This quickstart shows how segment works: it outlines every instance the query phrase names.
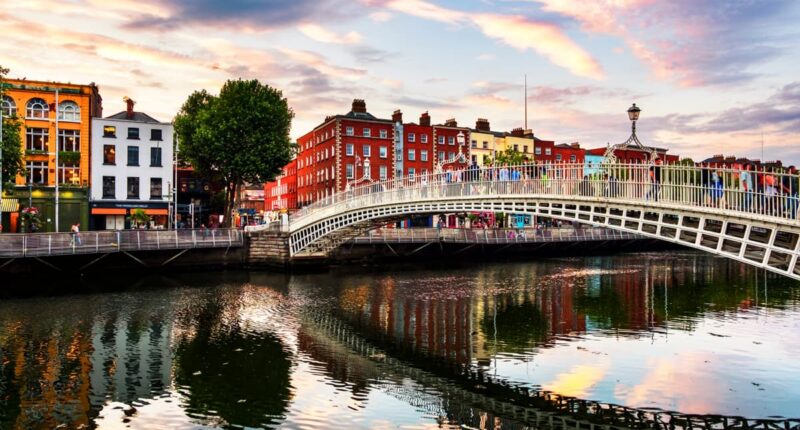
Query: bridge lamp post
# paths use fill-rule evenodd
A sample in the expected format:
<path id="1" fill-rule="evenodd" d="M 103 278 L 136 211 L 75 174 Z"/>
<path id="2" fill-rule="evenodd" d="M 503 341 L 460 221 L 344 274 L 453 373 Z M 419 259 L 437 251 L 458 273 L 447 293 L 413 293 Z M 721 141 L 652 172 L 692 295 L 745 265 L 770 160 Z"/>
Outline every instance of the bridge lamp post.
<path id="1" fill-rule="evenodd" d="M 638 108 L 634 102 L 632 105 L 627 111 L 629 118 L 632 123 L 632 136 L 635 136 L 636 130 L 636 121 L 638 120 L 641 110 L 639 107 Z"/>

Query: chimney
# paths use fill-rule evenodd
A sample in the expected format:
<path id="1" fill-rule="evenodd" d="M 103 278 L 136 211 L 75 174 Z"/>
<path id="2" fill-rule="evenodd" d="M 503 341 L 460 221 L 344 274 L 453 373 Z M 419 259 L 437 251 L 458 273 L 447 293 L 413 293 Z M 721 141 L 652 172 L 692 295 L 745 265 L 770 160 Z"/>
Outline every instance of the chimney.
<path id="1" fill-rule="evenodd" d="M 396 123 L 402 123 L 402 114 L 401 110 L 395 110 L 392 115 L 392 121 Z"/>
<path id="2" fill-rule="evenodd" d="M 419 120 L 420 124 L 420 126 L 424 126 L 429 127 L 431 124 L 431 119 L 427 111 L 422 114 L 421 115 Z"/>
<path id="3" fill-rule="evenodd" d="M 367 112 L 366 108 L 366 104 L 364 100 L 362 99 L 354 99 L 352 103 L 352 107 L 351 111 L 355 113 L 365 113 Z"/>
<path id="4" fill-rule="evenodd" d="M 533 129 L 525 129 L 524 132 L 523 136 L 526 138 L 532 139 L 534 138 L 534 134 L 532 130 Z"/>
<path id="5" fill-rule="evenodd" d="M 515 128 L 510 132 L 511 136 L 518 137 L 524 137 L 524 130 L 521 128 Z"/>
<path id="6" fill-rule="evenodd" d="M 451 127 L 457 127 L 457 122 L 455 118 L 450 118 L 445 121 L 444 126 Z"/>
<path id="7" fill-rule="evenodd" d="M 486 131 L 486 132 L 490 131 L 490 124 L 488 119 L 482 118 L 478 118 L 475 126 L 476 130 L 481 131 Z"/>
<path id="8" fill-rule="evenodd" d="M 574 143 L 570 143 L 570 147 L 576 149 L 580 149 L 580 147 L 579 142 L 572 142 Z"/>
<path id="9" fill-rule="evenodd" d="M 135 101 L 131 99 L 128 97 L 124 97 L 123 99 L 126 103 L 127 108 L 126 113 L 126 118 L 129 119 L 133 119 L 134 117 L 134 109 Z"/>

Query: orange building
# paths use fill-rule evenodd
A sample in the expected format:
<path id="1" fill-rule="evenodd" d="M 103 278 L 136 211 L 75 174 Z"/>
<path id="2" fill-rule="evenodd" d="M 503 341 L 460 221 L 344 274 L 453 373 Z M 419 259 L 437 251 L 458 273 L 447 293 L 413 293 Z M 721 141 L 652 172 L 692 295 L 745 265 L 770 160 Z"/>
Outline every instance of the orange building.
<path id="1" fill-rule="evenodd" d="M 0 104 L 4 116 L 17 116 L 23 124 L 20 134 L 26 169 L 26 173 L 17 177 L 14 195 L 22 207 L 30 205 L 39 208 L 42 214 L 43 230 L 55 231 L 55 182 L 59 181 L 59 231 L 68 231 L 69 226 L 79 220 L 83 225 L 88 224 L 88 188 L 90 181 L 90 162 L 91 118 L 102 116 L 102 100 L 97 86 L 93 83 L 87 85 L 14 79 L 3 80 L 4 93 Z M 60 161 L 56 167 L 56 152 Z"/>

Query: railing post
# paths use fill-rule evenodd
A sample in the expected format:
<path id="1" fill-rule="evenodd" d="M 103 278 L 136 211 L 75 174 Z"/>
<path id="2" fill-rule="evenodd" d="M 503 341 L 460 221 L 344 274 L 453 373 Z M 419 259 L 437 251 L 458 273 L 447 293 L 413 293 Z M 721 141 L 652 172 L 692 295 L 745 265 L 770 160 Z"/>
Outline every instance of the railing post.
<path id="1" fill-rule="evenodd" d="M 48 255 L 52 255 L 52 235 L 48 235 Z M 74 242 L 73 244 L 73 254 L 74 252 Z"/>
<path id="2" fill-rule="evenodd" d="M 179 230 L 175 229 L 174 231 L 175 235 L 175 244 L 176 248 L 179 248 Z"/>
<path id="3" fill-rule="evenodd" d="M 95 232 L 95 237 L 96 253 L 99 253 L 99 233 Z"/>
<path id="4" fill-rule="evenodd" d="M 141 250 L 141 244 L 140 231 L 137 230 L 137 249 Z"/>
<path id="5" fill-rule="evenodd" d="M 160 237 L 159 232 L 160 231 L 156 230 L 157 247 L 157 249 L 160 249 Z"/>
<path id="6" fill-rule="evenodd" d="M 192 245 L 193 247 L 197 247 L 197 240 L 196 235 L 197 231 L 193 229 L 191 231 Z"/>
<path id="7" fill-rule="evenodd" d="M 121 239 L 121 232 L 119 231 L 116 232 L 117 244 L 117 249 L 118 251 L 121 250 L 122 246 Z"/>
<path id="8" fill-rule="evenodd" d="M 25 235 L 24 237 L 23 235 L 22 248 L 22 252 L 23 256 L 26 256 L 27 254 L 27 235 Z"/>
<path id="9" fill-rule="evenodd" d="M 228 231 L 229 246 L 232 245 L 231 232 L 230 228 Z"/>

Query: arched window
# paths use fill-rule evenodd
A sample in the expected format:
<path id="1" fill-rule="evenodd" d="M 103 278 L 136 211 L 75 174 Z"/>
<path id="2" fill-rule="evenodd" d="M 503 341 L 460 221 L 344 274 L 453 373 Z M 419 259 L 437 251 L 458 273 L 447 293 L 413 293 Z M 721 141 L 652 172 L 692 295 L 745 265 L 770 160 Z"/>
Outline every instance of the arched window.
<path id="1" fill-rule="evenodd" d="M 27 107 L 26 118 L 47 118 L 49 109 L 46 102 L 40 98 L 33 98 L 27 102 Z"/>
<path id="2" fill-rule="evenodd" d="M 2 110 L 2 114 L 4 118 L 7 117 L 15 117 L 17 114 L 17 109 L 16 105 L 14 101 L 11 97 L 7 96 L 3 96 L 2 101 L 0 105 L 0 110 Z"/>
<path id="3" fill-rule="evenodd" d="M 59 120 L 76 122 L 80 122 L 80 108 L 76 102 L 70 101 L 64 101 L 59 104 L 59 114 L 58 116 Z"/>

